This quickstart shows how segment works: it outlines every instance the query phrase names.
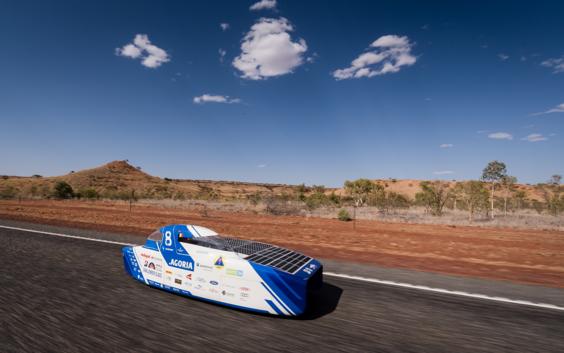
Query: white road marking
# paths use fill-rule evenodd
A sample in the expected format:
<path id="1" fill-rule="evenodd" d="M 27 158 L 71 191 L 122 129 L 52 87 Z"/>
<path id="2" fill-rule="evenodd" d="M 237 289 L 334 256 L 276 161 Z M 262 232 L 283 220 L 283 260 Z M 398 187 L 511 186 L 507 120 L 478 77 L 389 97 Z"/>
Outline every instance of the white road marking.
<path id="1" fill-rule="evenodd" d="M 499 302 L 523 305 L 543 308 L 564 311 L 564 307 L 557 306 L 557 305 L 541 303 L 537 303 L 524 300 L 518 300 L 501 297 L 470 293 L 466 292 L 436 288 L 420 285 L 416 285 L 392 281 L 361 277 L 329 272 L 324 272 L 324 275 L 334 277 L 344 278 L 354 280 L 379 284 L 398 287 L 407 288 L 426 291 L 439 293 L 473 298 Z"/>
<path id="2" fill-rule="evenodd" d="M 524 300 L 518 300 L 501 297 L 450 290 L 425 286 L 385 280 L 376 279 L 330 272 L 323 272 L 326 276 L 342 278 L 359 281 L 391 286 L 413 289 L 445 294 L 486 300 L 514 304 L 536 307 L 555 310 L 564 311 L 564 307 L 551 304 L 537 303 Z M 127 246 L 136 246 L 140 244 L 127 243 L 115 241 L 71 235 L 59 233 L 49 232 L 23 228 L 0 225 L 0 228 L 55 236 L 67 238 L 76 239 Z"/>
<path id="3" fill-rule="evenodd" d="M 30 229 L 0 225 L 0 228 L 15 230 L 34 233 L 41 234 L 56 236 L 60 237 L 76 239 L 92 241 L 119 245 L 130 246 L 135 246 L 140 244 L 134 244 L 114 241 L 101 239 L 70 235 L 58 233 L 51 232 L 41 231 Z"/>

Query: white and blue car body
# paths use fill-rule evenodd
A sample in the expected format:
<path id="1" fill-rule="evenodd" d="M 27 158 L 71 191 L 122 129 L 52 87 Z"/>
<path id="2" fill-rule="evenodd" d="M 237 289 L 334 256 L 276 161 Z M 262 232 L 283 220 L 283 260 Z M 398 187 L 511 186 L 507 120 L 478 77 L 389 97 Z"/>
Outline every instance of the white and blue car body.
<path id="1" fill-rule="evenodd" d="M 287 249 L 264 243 L 221 236 L 208 228 L 192 225 L 168 225 L 150 234 L 144 245 L 124 247 L 122 251 L 126 271 L 134 278 L 150 286 L 239 309 L 269 314 L 287 316 L 297 316 L 303 314 L 307 307 L 309 294 L 322 286 L 322 264 L 315 259 Z"/>

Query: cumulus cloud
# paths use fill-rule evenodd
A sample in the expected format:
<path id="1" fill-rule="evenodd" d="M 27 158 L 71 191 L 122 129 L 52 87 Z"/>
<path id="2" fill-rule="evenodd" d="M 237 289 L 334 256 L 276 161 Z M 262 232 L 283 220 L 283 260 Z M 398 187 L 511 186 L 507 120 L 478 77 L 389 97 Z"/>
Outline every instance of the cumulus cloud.
<path id="1" fill-rule="evenodd" d="M 385 35 L 372 42 L 369 51 L 363 53 L 351 62 L 351 66 L 343 69 L 336 70 L 331 74 L 338 80 L 366 77 L 371 77 L 400 71 L 401 67 L 415 65 L 417 58 L 410 53 L 413 46 L 407 36 Z"/>
<path id="2" fill-rule="evenodd" d="M 168 53 L 164 50 L 151 43 L 147 35 L 145 34 L 137 34 L 134 39 L 133 43 L 127 44 L 121 48 L 116 48 L 115 53 L 119 56 L 127 57 L 133 59 L 142 59 L 141 64 L 146 67 L 151 68 L 156 68 L 162 65 L 162 64 L 171 61 Z"/>
<path id="3" fill-rule="evenodd" d="M 446 143 L 442 144 L 438 147 L 443 148 L 452 148 L 453 146 L 454 145 L 449 143 Z"/>
<path id="4" fill-rule="evenodd" d="M 502 61 L 507 61 L 505 60 L 509 59 L 509 56 L 503 53 L 499 53 L 501 54 L 498 54 L 498 58 Z"/>
<path id="5" fill-rule="evenodd" d="M 289 32 L 293 32 L 293 26 L 284 18 L 275 19 L 267 18 L 261 18 L 252 26 L 250 30 L 243 39 L 241 46 L 241 54 L 234 59 L 232 64 L 237 69 L 242 72 L 242 78 L 256 80 L 264 79 L 270 77 L 278 76 L 290 73 L 297 67 L 303 64 L 304 60 L 303 55 L 307 50 L 307 45 L 305 40 L 292 41 Z"/>
<path id="6" fill-rule="evenodd" d="M 545 114 L 556 113 L 564 113 L 564 103 L 562 103 L 553 108 L 550 109 L 543 112 L 541 112 L 530 114 L 533 116 L 541 115 Z"/>
<path id="7" fill-rule="evenodd" d="M 487 136 L 491 139 L 506 140 L 512 140 L 513 138 L 514 137 L 510 134 L 506 132 L 494 132 L 496 133 L 491 133 Z"/>
<path id="8" fill-rule="evenodd" d="M 530 142 L 535 142 L 544 141 L 548 140 L 548 138 L 538 133 L 532 133 L 534 134 L 530 134 L 522 139 L 522 140 Z"/>
<path id="9" fill-rule="evenodd" d="M 271 9 L 275 9 L 277 5 L 277 1 L 275 0 L 262 0 L 258 2 L 257 2 L 252 5 L 248 8 L 252 11 L 257 11 Z"/>
<path id="10" fill-rule="evenodd" d="M 231 98 L 228 96 L 216 95 L 204 94 L 200 96 L 198 96 L 193 98 L 193 102 L 197 104 L 212 103 L 224 103 L 226 104 L 239 103 L 242 101 L 238 98 Z"/>
<path id="11" fill-rule="evenodd" d="M 226 53 L 226 50 L 220 48 L 218 51 L 218 52 L 220 56 L 220 62 L 223 63 Z"/>
<path id="12" fill-rule="evenodd" d="M 560 73 L 564 72 L 564 56 L 563 56 L 559 58 L 551 58 L 546 60 L 542 62 L 541 63 L 542 66 L 550 68 L 553 70 L 553 73 Z"/>
<path id="13" fill-rule="evenodd" d="M 227 31 L 230 27 L 230 24 L 228 23 L 220 23 L 220 27 L 223 31 Z"/>
<path id="14" fill-rule="evenodd" d="M 453 174 L 454 172 L 450 170 L 444 170 L 440 171 L 434 171 L 433 174 L 438 175 L 444 175 Z"/>

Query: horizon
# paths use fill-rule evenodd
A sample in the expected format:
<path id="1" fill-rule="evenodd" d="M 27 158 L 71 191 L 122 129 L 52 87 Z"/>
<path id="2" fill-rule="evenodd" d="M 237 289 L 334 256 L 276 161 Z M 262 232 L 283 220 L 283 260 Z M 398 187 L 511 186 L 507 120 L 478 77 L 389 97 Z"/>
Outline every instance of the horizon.
<path id="1" fill-rule="evenodd" d="M 302 183 L 296 184 L 267 182 L 245 181 L 236 180 L 214 179 L 202 179 L 180 178 L 170 178 L 166 176 L 156 175 L 150 173 L 144 170 L 142 166 L 134 165 L 128 160 L 113 160 L 98 166 L 94 166 L 78 170 L 72 170 L 66 173 L 58 175 L 46 175 L 38 174 L 30 175 L 0 175 L 16 178 L 32 178 L 36 175 L 40 178 L 55 178 L 62 177 L 76 173 L 84 172 L 90 170 L 102 168 L 114 163 L 124 162 L 129 166 L 151 177 L 157 177 L 161 179 L 168 179 L 174 181 L 192 181 L 196 182 L 200 181 L 205 182 L 231 183 L 254 184 L 258 185 L 263 184 L 274 185 L 297 186 L 302 185 L 309 187 L 321 186 L 327 189 L 344 189 L 344 183 L 350 180 L 343 180 L 341 185 L 334 185 L 330 186 L 322 184 L 310 184 Z M 411 182 L 438 181 L 458 183 L 477 180 L 481 182 L 481 178 L 471 179 L 418 179 L 408 178 L 404 179 L 388 178 L 365 178 L 361 177 L 356 179 L 367 179 L 376 182 Z M 535 186 L 537 184 L 544 184 L 549 181 L 540 182 L 533 184 L 516 181 L 515 185 Z M 490 182 L 484 181 L 486 184 Z"/>
<path id="2" fill-rule="evenodd" d="M 126 159 L 149 174 L 165 178 L 341 187 L 345 180 L 359 179 L 466 180 L 479 179 L 488 161 L 501 160 L 522 185 L 546 182 L 552 174 L 564 174 L 564 47 L 560 43 L 564 33 L 561 16 L 564 5 L 540 0 L 532 6 L 510 2 L 435 3 L 428 5 L 415 1 L 399 4 L 392 2 L 296 2 L 279 0 L 252 7 L 256 1 L 203 3 L 101 2 L 96 3 L 7 1 L 0 12 L 1 38 L 6 55 L 1 58 L 0 105 L 0 174 L 57 176 Z"/>

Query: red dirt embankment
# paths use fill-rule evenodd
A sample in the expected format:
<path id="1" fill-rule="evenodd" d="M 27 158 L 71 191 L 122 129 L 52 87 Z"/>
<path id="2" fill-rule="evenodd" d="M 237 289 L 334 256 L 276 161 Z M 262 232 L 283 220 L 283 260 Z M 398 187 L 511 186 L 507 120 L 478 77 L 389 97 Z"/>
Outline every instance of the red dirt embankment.
<path id="1" fill-rule="evenodd" d="M 316 257 L 374 264 L 382 266 L 428 271 L 459 275 L 499 279 L 558 287 L 564 287 L 564 232 L 558 231 L 521 230 L 510 229 L 388 223 L 373 221 L 358 221 L 354 230 L 352 222 L 314 218 L 256 215 L 243 213 L 209 212 L 207 216 L 197 211 L 135 205 L 131 213 L 125 203 L 66 201 L 1 201 L 0 206 L 0 218 L 31 221 L 35 222 L 146 235 L 152 230 L 166 224 L 176 223 L 199 224 L 233 236 L 267 242 L 295 249 Z"/>

